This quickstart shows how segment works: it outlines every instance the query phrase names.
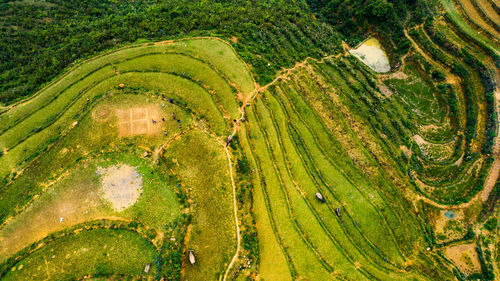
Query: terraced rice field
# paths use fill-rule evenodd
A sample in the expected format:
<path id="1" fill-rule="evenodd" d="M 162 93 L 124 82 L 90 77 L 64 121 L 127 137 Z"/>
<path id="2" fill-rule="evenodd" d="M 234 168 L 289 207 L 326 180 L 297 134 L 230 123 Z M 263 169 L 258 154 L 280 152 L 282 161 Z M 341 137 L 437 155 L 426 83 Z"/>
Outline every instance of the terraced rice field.
<path id="1" fill-rule="evenodd" d="M 253 90 L 254 83 L 245 66 L 226 43 L 215 39 L 195 39 L 128 47 L 105 54 L 80 64 L 32 98 L 5 109 L 1 115 L 2 176 L 6 186 L 0 191 L 1 201 L 0 260 L 5 278 L 27 278 L 22 276 L 56 277 L 67 264 L 61 263 L 68 255 L 88 270 L 76 270 L 70 275 L 80 279 L 83 275 L 105 276 L 142 275 L 156 277 L 165 275 L 200 280 L 201 276 L 217 276 L 223 273 L 235 252 L 236 236 L 232 201 L 233 195 L 224 145 L 225 138 L 231 131 L 232 120 L 240 117 L 238 99 L 245 100 Z M 110 228 L 110 238 L 132 244 L 113 249 L 114 242 L 102 250 L 104 257 L 96 260 L 72 254 L 73 248 L 96 255 L 95 247 L 73 239 L 82 235 L 88 240 L 100 235 L 96 229 Z M 196 249 L 199 260 L 198 267 L 186 267 L 181 271 L 181 264 L 188 249 Z M 116 264 L 117 255 L 130 256 L 126 264 Z M 55 244 L 62 253 L 52 255 L 47 248 Z M 141 239 L 150 244 L 147 249 L 135 246 Z M 53 259 L 46 269 L 43 264 L 46 259 Z M 188 153 L 196 146 L 199 154 Z M 192 173 L 200 163 L 199 173 Z M 207 249 L 205 245 L 213 245 L 214 249 Z M 148 263 L 151 270 L 143 271 Z"/>
<path id="2" fill-rule="evenodd" d="M 494 3 L 484 0 L 441 1 L 446 10 L 446 19 L 428 18 L 424 24 L 409 28 L 406 34 L 413 46 L 396 71 L 384 74 L 374 72 L 355 57 L 348 54 L 330 54 L 319 60 L 309 58 L 281 71 L 271 83 L 259 86 L 229 43 L 217 38 L 196 38 L 135 45 L 111 51 L 78 64 L 31 98 L 1 109 L 0 116 L 0 177 L 0 278 L 8 280 L 69 280 L 87 278 L 181 280 L 445 280 L 497 271 L 495 235 L 476 219 L 488 203 L 499 174 L 498 109 L 498 46 Z M 469 250 L 466 262 L 456 249 Z M 188 257 L 191 251 L 197 257 L 194 266 Z M 302 34 L 289 34 L 292 43 Z"/>
<path id="3" fill-rule="evenodd" d="M 464 14 L 477 29 L 481 31 L 486 35 L 492 38 L 492 40 L 498 42 L 498 37 L 500 34 L 493 25 L 489 23 L 488 18 L 484 16 L 485 14 L 480 8 L 476 2 L 469 0 L 460 0 L 462 1 L 457 1 L 458 5 L 462 10 Z"/>
<path id="4" fill-rule="evenodd" d="M 422 27 L 417 27 L 408 32 L 422 59 L 431 64 L 431 71 L 438 70 L 444 73 L 446 86 L 438 86 L 446 93 L 457 100 L 447 104 L 455 104 L 449 117 L 452 139 L 446 137 L 449 148 L 455 146 L 454 153 L 448 149 L 448 157 L 432 158 L 427 157 L 439 151 L 434 146 L 446 144 L 440 141 L 434 145 L 428 145 L 430 140 L 425 137 L 419 141 L 420 154 L 412 162 L 420 158 L 420 163 L 414 166 L 415 183 L 426 196 L 424 206 L 439 246 L 445 248 L 445 255 L 453 260 L 457 266 L 457 271 L 463 272 L 464 276 L 481 276 L 487 280 L 492 279 L 491 274 L 497 271 L 498 260 L 488 265 L 478 263 L 485 257 L 476 257 L 484 253 L 480 250 L 496 251 L 495 244 L 481 238 L 476 239 L 469 233 L 478 232 L 487 237 L 492 237 L 490 233 L 470 225 L 474 217 L 480 214 L 481 204 L 494 197 L 492 191 L 499 177 L 499 163 L 498 158 L 500 146 L 497 138 L 498 130 L 498 106 L 499 96 L 496 84 L 499 78 L 498 61 L 498 45 L 495 26 L 498 22 L 497 18 L 498 14 L 491 1 L 457 1 L 457 7 L 450 1 L 441 1 L 446 10 L 445 19 L 428 19 Z M 455 250 L 461 247 L 468 248 L 476 247 L 476 251 L 465 254 Z M 445 210 L 461 214 L 456 218 L 443 216 Z M 461 200 L 457 200 L 464 191 L 470 194 Z M 441 198 L 448 197 L 448 200 L 439 200 L 436 195 Z M 430 197 L 435 202 L 429 202 Z"/>

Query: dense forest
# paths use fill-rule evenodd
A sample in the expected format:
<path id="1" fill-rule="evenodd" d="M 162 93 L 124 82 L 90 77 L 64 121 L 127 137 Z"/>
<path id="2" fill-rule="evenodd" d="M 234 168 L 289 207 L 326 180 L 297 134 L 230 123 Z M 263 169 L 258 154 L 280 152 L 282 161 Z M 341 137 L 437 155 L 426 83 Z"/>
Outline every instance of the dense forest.
<path id="1" fill-rule="evenodd" d="M 307 0 L 313 12 L 330 25 L 343 36 L 348 43 L 352 44 L 356 44 L 366 37 L 367 33 L 377 33 L 377 36 L 384 37 L 389 40 L 383 40 L 387 49 L 393 50 L 396 56 L 406 53 L 410 47 L 410 43 L 405 37 L 403 31 L 403 25 L 410 23 L 417 23 L 422 21 L 423 16 L 431 12 L 427 5 L 426 1 L 406 0 L 375 0 L 371 1 L 349 0 Z"/>
<path id="2" fill-rule="evenodd" d="M 76 1 L 49 0 L 33 2 L 9 2 L 0 4 L 0 30 L 2 39 L 0 43 L 0 103 L 10 103 L 31 94 L 59 74 L 74 61 L 92 56 L 104 50 L 133 42 L 160 40 L 193 36 L 218 36 L 229 39 L 233 37 L 235 47 L 245 60 L 251 64 L 261 83 L 269 81 L 279 67 L 290 65 L 308 56 L 321 56 L 327 53 L 332 53 L 340 46 L 338 38 L 332 28 L 312 18 L 307 5 L 299 1 L 188 1 L 184 0 L 162 1 L 124 1 L 96 0 Z M 302 37 L 301 46 L 296 46 L 290 42 Z"/>
<path id="3" fill-rule="evenodd" d="M 6 1 L 0 5 L 0 31 L 2 39 L 0 43 L 0 103 L 7 104 L 14 102 L 37 91 L 46 83 L 52 80 L 72 63 L 108 49 L 133 42 L 144 42 L 194 36 L 218 36 L 232 41 L 239 54 L 250 64 L 258 82 L 262 84 L 269 82 L 279 69 L 290 66 L 308 56 L 319 57 L 339 51 L 341 35 L 349 44 L 355 44 L 372 32 L 392 34 L 389 45 L 400 55 L 408 49 L 408 43 L 402 34 L 402 24 L 407 15 L 406 10 L 413 10 L 414 0 L 379 0 L 375 1 L 357 0 L 344 1 L 330 0 L 286 1 L 282 0 L 264 1 L 188 1 L 184 0 L 158 1 L 147 0 L 139 1 L 88 0 L 78 1 L 47 0 L 34 2 L 20 1 Z"/>

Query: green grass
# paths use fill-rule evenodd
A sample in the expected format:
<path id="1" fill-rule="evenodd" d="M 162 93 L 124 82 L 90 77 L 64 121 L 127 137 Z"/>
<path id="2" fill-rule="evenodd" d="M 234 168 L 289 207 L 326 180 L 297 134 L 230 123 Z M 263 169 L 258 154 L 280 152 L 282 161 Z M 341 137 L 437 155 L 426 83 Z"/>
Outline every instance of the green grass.
<path id="1" fill-rule="evenodd" d="M 44 191 L 42 195 L 30 205 L 28 209 L 15 217 L 0 229 L 0 251 L 1 261 L 34 242 L 39 240 L 51 233 L 62 230 L 73 225 L 101 218 L 121 218 L 126 220 L 135 221 L 154 229 L 159 233 L 164 233 L 168 224 L 179 218 L 181 212 L 179 204 L 175 195 L 175 182 L 167 176 L 157 172 L 149 161 L 140 158 L 135 154 L 124 151 L 119 153 L 105 153 L 93 159 L 89 159 L 83 164 L 76 166 L 73 172 Z M 142 194 L 134 205 L 121 212 L 113 210 L 109 202 L 101 196 L 102 191 L 100 181 L 101 176 L 97 174 L 97 169 L 124 164 L 135 167 L 142 178 Z M 64 218 L 62 222 L 58 220 Z"/>
<path id="2" fill-rule="evenodd" d="M 183 247 L 196 250 L 197 266 L 184 271 L 185 278 L 197 280 L 210 276 L 216 279 L 223 274 L 235 251 L 236 239 L 233 212 L 232 193 L 226 157 L 220 136 L 228 133 L 232 120 L 239 117 L 239 99 L 245 99 L 253 93 L 254 82 L 245 65 L 235 54 L 229 44 L 217 39 L 192 39 L 125 48 L 102 55 L 78 65 L 59 80 L 27 101 L 18 104 L 1 114 L 0 145 L 8 151 L 1 156 L 2 173 L 11 175 L 3 180 L 4 186 L 0 192 L 1 243 L 12 241 L 7 247 L 2 247 L 2 258 L 6 258 L 37 241 L 58 232 L 92 220 L 106 218 L 124 220 L 147 229 L 147 234 L 161 249 L 162 273 L 179 279 Z M 96 168 L 126 163 L 135 167 L 143 177 L 143 192 L 136 204 L 121 212 L 114 211 L 107 202 L 100 197 L 100 183 Z M 157 120 L 158 132 L 148 135 L 124 137 L 119 135 L 118 117 L 114 111 L 145 107 L 165 117 L 165 121 Z M 191 224 L 189 235 L 184 246 L 186 224 Z M 190 188 L 180 187 L 179 181 Z M 149 156 L 145 158 L 142 154 L 149 151 Z M 174 112 L 177 120 L 171 120 Z M 190 215 L 188 205 L 194 211 Z"/>
<path id="3" fill-rule="evenodd" d="M 147 72 L 160 72 L 171 73 L 190 78 L 200 83 L 211 91 L 214 91 L 214 95 L 220 102 L 223 108 L 229 115 L 230 120 L 239 117 L 237 98 L 233 88 L 227 82 L 223 76 L 216 71 L 218 70 L 213 68 L 201 60 L 186 55 L 178 54 L 170 54 L 168 55 L 162 54 L 152 55 L 144 56 L 129 60 L 120 64 L 114 65 L 120 73 L 133 72 L 140 70 Z"/>
<path id="4" fill-rule="evenodd" d="M 194 250 L 197 260 L 197 264 L 192 267 L 186 259 L 185 276 L 186 280 L 200 280 L 204 279 L 217 280 L 223 274 L 235 251 L 236 239 L 232 200 L 232 188 L 229 173 L 227 159 L 222 143 L 218 142 L 214 137 L 198 130 L 194 130 L 173 143 L 165 152 L 165 161 L 169 168 L 173 170 L 178 177 L 183 187 L 187 189 L 189 198 L 192 202 L 191 227 L 187 240 L 186 249 Z"/>
<path id="5" fill-rule="evenodd" d="M 297 226 L 289 213 L 289 207 L 282 187 L 273 165 L 269 151 L 265 142 L 264 136 L 259 127 L 255 130 L 251 130 L 249 136 L 253 143 L 252 150 L 260 152 L 256 158 L 260 166 L 260 171 L 264 177 L 260 180 L 265 180 L 265 184 L 263 184 L 264 193 L 267 200 L 268 210 L 272 210 L 273 221 L 276 221 L 276 232 L 282 237 L 283 248 L 286 249 L 286 254 L 290 256 L 292 267 L 297 272 L 292 272 L 293 276 L 303 276 L 307 278 L 314 277 L 321 281 L 321 276 L 327 276 L 328 272 L 323 266 L 318 258 L 301 235 L 297 230 Z M 249 109 L 249 123 L 255 122 L 253 110 Z M 261 212 L 266 210 L 256 210 L 257 213 Z"/>
<path id="6" fill-rule="evenodd" d="M 96 229 L 84 231 L 66 236 L 48 244 L 28 257 L 17 263 L 15 267 L 2 278 L 2 280 L 73 280 L 82 278 L 86 275 L 95 276 L 121 276 L 154 276 L 156 269 L 153 265 L 148 275 L 144 273 L 145 266 L 149 263 L 153 263 L 157 252 L 152 244 L 134 232 L 123 230 Z"/>

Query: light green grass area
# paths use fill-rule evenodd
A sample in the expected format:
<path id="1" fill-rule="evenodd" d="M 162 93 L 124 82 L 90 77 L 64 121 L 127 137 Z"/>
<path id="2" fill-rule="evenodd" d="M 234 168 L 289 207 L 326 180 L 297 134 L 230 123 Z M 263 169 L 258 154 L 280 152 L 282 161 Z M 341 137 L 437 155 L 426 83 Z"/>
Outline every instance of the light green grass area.
<path id="1" fill-rule="evenodd" d="M 165 175 L 158 173 L 148 161 L 130 153 L 121 152 L 119 153 L 106 153 L 75 167 L 72 173 L 48 188 L 29 208 L 15 217 L 0 230 L 0 251 L 1 261 L 27 246 L 54 232 L 60 231 L 70 226 L 97 219 L 108 218 L 118 218 L 137 222 L 154 229 L 159 233 L 164 233 L 166 226 L 180 216 L 180 206 L 173 191 L 176 185 Z M 128 165 L 134 167 L 142 179 L 142 192 L 137 201 L 133 205 L 122 211 L 113 210 L 111 203 L 102 196 L 104 192 L 101 183 L 103 176 L 98 173 L 98 169 L 121 165 Z"/>
<path id="2" fill-rule="evenodd" d="M 259 276 L 264 280 L 292 280 L 292 276 L 293 268 L 288 256 L 284 254 L 284 250 L 282 242 L 282 237 L 278 236 L 276 229 L 276 222 L 272 216 L 272 211 L 269 207 L 269 199 L 266 194 L 260 174 L 258 177 L 256 172 L 252 172 L 253 176 L 255 189 L 253 194 L 254 202 L 253 207 L 255 211 L 256 220 L 259 242 L 259 257 L 260 255 Z M 250 127 L 246 126 L 245 129 L 240 131 L 239 135 L 244 152 L 249 160 L 252 167 L 260 167 L 256 161 L 252 147 L 248 136 Z"/>
<path id="3" fill-rule="evenodd" d="M 0 159 L 4 187 L 0 191 L 0 245 L 2 261 L 18 253 L 26 260 L 45 250 L 47 245 L 31 255 L 28 246 L 74 226 L 104 219 L 123 222 L 133 228 L 138 227 L 161 251 L 155 261 L 161 263 L 149 276 L 169 275 L 177 279 L 181 276 L 182 250 L 186 247 L 194 249 L 198 260 L 196 267 L 184 270 L 182 274 L 200 280 L 207 276 L 219 277 L 225 270 L 235 252 L 236 242 L 231 181 L 222 139 L 229 134 L 233 120 L 241 117 L 238 108 L 253 92 L 255 86 L 245 64 L 238 58 L 229 44 L 217 39 L 192 39 L 129 47 L 107 53 L 79 64 L 51 85 L 30 99 L 15 105 L 0 115 L 0 147 L 4 152 Z M 103 176 L 99 170 L 127 164 L 136 170 L 142 181 L 142 192 L 137 201 L 122 211 L 113 209 L 111 203 L 104 198 L 101 183 Z M 139 274 L 145 265 L 141 261 L 140 270 L 133 266 L 125 271 L 121 264 L 107 265 L 103 272 L 89 270 L 89 274 L 127 276 Z M 52 276 L 66 276 L 70 279 L 84 276 L 77 267 L 74 272 L 64 263 L 60 263 L 51 270 Z M 11 259 L 0 265 L 2 270 L 10 270 Z M 84 255 L 75 257 L 74 261 L 88 258 Z M 51 243 L 65 243 L 62 237 Z M 143 258 L 151 257 L 145 248 Z M 190 188 L 186 189 L 179 184 L 179 180 Z M 191 229 L 185 241 L 186 229 Z"/>
<path id="4" fill-rule="evenodd" d="M 153 264 L 149 273 L 144 273 L 145 266 L 149 263 L 153 263 L 157 254 L 154 246 L 149 242 L 134 232 L 123 230 L 96 229 L 68 235 L 48 244 L 28 257 L 18 262 L 1 280 L 73 280 L 82 278 L 87 275 L 107 276 L 119 273 L 125 276 L 141 276 L 145 278 L 154 276 L 156 270 Z"/>
<path id="5" fill-rule="evenodd" d="M 183 186 L 188 189 L 189 199 L 193 201 L 192 220 L 192 227 L 188 235 L 186 248 L 194 250 L 198 262 L 193 267 L 186 259 L 185 276 L 186 280 L 218 280 L 224 273 L 235 251 L 236 239 L 232 201 L 232 190 L 226 154 L 224 150 L 222 142 L 218 141 L 212 136 L 198 130 L 194 130 L 175 142 L 166 150 L 164 155 L 166 163 L 178 176 Z"/>

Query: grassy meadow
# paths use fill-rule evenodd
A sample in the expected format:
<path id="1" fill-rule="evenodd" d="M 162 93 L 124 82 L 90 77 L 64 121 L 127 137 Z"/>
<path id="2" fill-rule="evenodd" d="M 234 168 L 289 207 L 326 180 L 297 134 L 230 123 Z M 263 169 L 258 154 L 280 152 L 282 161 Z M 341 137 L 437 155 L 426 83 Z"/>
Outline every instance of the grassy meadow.
<path id="1" fill-rule="evenodd" d="M 126 47 L 81 63 L 38 94 L 13 106 L 1 114 L 1 134 L 3 181 L 0 211 L 1 223 L 0 234 L 2 274 L 5 278 L 22 279 L 28 276 L 41 280 L 47 278 L 71 279 L 86 276 L 147 276 L 155 278 L 165 275 L 175 279 L 185 276 L 218 276 L 224 273 L 235 250 L 236 237 L 232 201 L 232 187 L 227 168 L 227 157 L 222 145 L 234 119 L 239 118 L 239 104 L 251 96 L 255 84 L 247 69 L 229 45 L 217 39 L 194 39 Z M 123 210 L 115 208 L 103 192 L 104 171 L 124 165 L 134 168 L 140 183 L 139 197 Z M 185 269 L 187 247 L 195 249 L 199 263 L 189 270 Z M 54 249 L 47 245 L 57 245 L 60 250 L 41 273 L 40 265 Z M 71 229 L 104 220 L 104 225 L 74 234 Z M 106 244 L 117 244 L 112 252 L 95 248 Z M 122 174 L 112 185 L 128 185 Z M 82 266 L 68 272 L 71 264 L 84 259 Z M 75 247 L 87 245 L 88 252 L 80 254 Z M 143 271 L 146 263 L 152 263 L 151 272 L 145 275 Z M 129 260 L 118 261 L 117 255 L 131 256 Z M 197 154 L 192 154 L 194 147 L 205 148 Z M 126 226 L 125 230 L 113 229 L 116 224 Z M 117 200 L 128 198 L 126 194 L 118 195 Z M 205 190 L 206 185 L 214 186 L 214 190 Z M 213 168 L 205 171 L 210 160 Z M 103 238 L 91 241 L 95 234 Z M 95 254 L 97 259 L 86 259 Z M 200 173 L 191 173 L 197 168 Z"/>

